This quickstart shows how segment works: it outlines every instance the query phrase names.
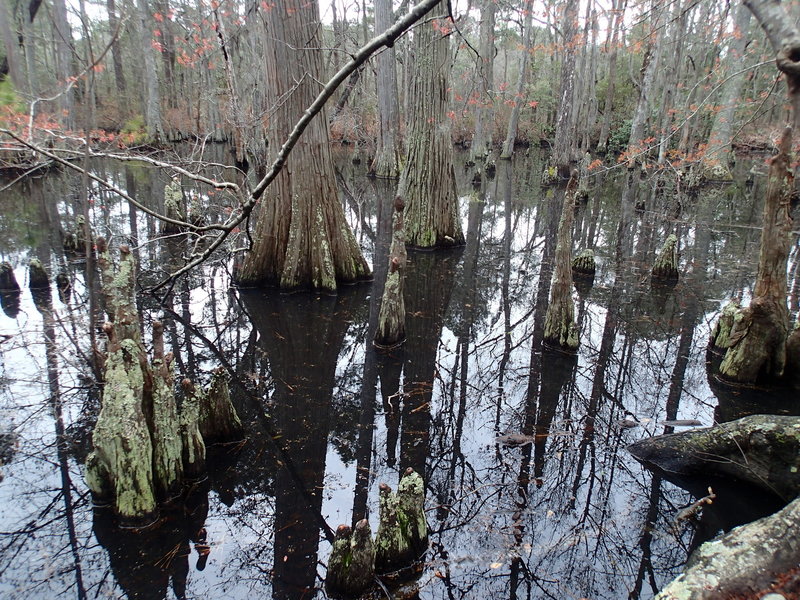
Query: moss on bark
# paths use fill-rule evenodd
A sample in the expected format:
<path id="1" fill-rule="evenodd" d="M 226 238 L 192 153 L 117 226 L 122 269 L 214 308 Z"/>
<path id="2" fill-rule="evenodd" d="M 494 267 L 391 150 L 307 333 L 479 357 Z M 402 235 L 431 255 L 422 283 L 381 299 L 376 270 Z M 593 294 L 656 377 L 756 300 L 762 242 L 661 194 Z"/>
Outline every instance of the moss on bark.
<path id="1" fill-rule="evenodd" d="M 674 234 L 670 234 L 666 239 L 654 263 L 651 276 L 653 281 L 658 282 L 670 283 L 677 282 L 679 277 L 677 251 L 677 238 Z"/>
<path id="2" fill-rule="evenodd" d="M 150 434 L 142 404 L 144 384 L 144 376 L 140 361 L 140 348 L 134 340 L 127 339 L 117 340 L 112 327 L 108 323 L 106 329 L 110 336 L 109 350 L 105 363 L 105 381 L 102 407 L 92 436 L 94 459 L 87 463 L 92 469 L 86 480 L 99 495 L 106 495 L 109 489 L 113 489 L 115 511 L 124 521 L 137 524 L 152 519 L 156 509 L 153 481 L 153 452 Z M 102 484 L 103 480 L 108 480 L 108 485 Z"/>
<path id="3" fill-rule="evenodd" d="M 206 445 L 217 443 L 223 443 L 242 440 L 244 431 L 241 421 L 235 408 L 232 404 L 228 382 L 228 375 L 222 367 L 214 371 L 208 389 L 198 397 L 201 402 L 199 430 Z"/>
<path id="4" fill-rule="evenodd" d="M 364 519 L 356 523 L 355 530 L 351 532 L 350 526 L 340 525 L 337 531 L 328 565 L 325 581 L 326 589 L 331 595 L 338 596 L 357 597 L 373 585 L 375 574 L 375 551 L 368 521 Z"/>
<path id="5" fill-rule="evenodd" d="M 206 450 L 204 441 L 199 429 L 200 415 L 200 407 L 203 402 L 199 397 L 205 393 L 198 388 L 188 379 L 183 379 L 182 386 L 185 395 L 180 413 L 181 434 L 183 443 L 183 460 L 184 472 L 187 477 L 198 479 L 205 475 L 205 468 Z"/>
<path id="6" fill-rule="evenodd" d="M 554 349 L 569 353 L 575 353 L 579 346 L 579 334 L 575 316 L 574 302 L 572 297 L 573 281 L 571 264 L 572 226 L 574 215 L 574 204 L 577 185 L 576 174 L 573 173 L 565 192 L 559 225 L 555 261 L 555 267 L 552 279 L 550 298 L 546 313 L 543 342 Z"/>

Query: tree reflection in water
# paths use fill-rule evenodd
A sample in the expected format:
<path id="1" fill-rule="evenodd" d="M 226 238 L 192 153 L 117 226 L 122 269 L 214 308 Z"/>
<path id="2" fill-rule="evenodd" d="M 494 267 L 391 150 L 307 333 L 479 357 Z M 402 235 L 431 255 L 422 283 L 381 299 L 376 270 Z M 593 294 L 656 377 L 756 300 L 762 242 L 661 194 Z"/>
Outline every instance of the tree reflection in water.
<path id="1" fill-rule="evenodd" d="M 745 409 L 707 381 L 704 360 L 708 326 L 727 297 L 746 294 L 752 271 L 754 204 L 735 185 L 701 198 L 678 197 L 631 174 L 596 179 L 588 204 L 577 206 L 573 249 L 593 248 L 600 264 L 593 287 L 579 290 L 581 350 L 574 360 L 543 352 L 540 346 L 562 190 L 538 187 L 541 155 L 498 164 L 497 179 L 472 190 L 468 172 L 459 172 L 467 246 L 442 253 L 412 253 L 406 288 L 408 342 L 388 355 L 374 352 L 371 343 L 385 264 L 393 186 L 387 182 L 367 183 L 348 160 L 342 172 L 347 210 L 364 245 L 374 244 L 375 283 L 345 289 L 336 297 L 228 290 L 227 263 L 216 263 L 180 282 L 161 306 L 142 296 L 143 322 L 162 317 L 181 373 L 203 382 L 213 368 L 223 366 L 233 374 L 232 399 L 249 433 L 242 446 L 211 449 L 208 480 L 197 483 L 182 503 L 164 511 L 162 527 L 149 532 L 120 531 L 103 510 L 93 513 L 80 471 L 98 402 L 86 362 L 88 333 L 99 321 L 85 310 L 93 280 L 63 255 L 59 235 L 76 213 L 71 177 L 59 174 L 4 192 L 0 229 L 0 257 L 11 262 L 21 283 L 29 255 L 39 256 L 53 275 L 62 270 L 70 277 L 72 295 L 34 302 L 28 290 L 2 294 L 3 364 L 0 380 L 0 435 L 13 446 L 3 452 L 0 498 L 8 508 L 0 514 L 0 595 L 11 598 L 92 596 L 278 598 L 319 597 L 333 528 L 366 517 L 375 525 L 379 482 L 395 485 L 407 465 L 425 474 L 432 547 L 414 592 L 425 598 L 473 597 L 644 598 L 679 569 L 688 549 L 732 522 L 744 501 L 739 493 L 718 491 L 720 511 L 705 513 L 696 533 L 672 528 L 675 511 L 692 501 L 689 494 L 634 464 L 623 450 L 631 441 L 663 431 L 660 420 L 729 418 Z M 89 211 L 95 230 L 139 242 L 143 281 L 155 281 L 165 268 L 183 261 L 192 240 L 151 241 L 159 229 L 151 218 L 93 190 L 97 201 Z M 674 231 L 685 267 L 676 289 L 653 295 L 647 274 L 657 247 Z M 120 184 L 139 188 L 155 207 L 162 201 L 164 183 L 155 171 L 129 166 L 112 174 Z M 499 447 L 494 438 L 507 432 L 529 436 L 530 445 Z M 221 210 L 223 200 L 195 191 L 208 211 Z M 626 418 L 638 427 L 620 427 Z"/>

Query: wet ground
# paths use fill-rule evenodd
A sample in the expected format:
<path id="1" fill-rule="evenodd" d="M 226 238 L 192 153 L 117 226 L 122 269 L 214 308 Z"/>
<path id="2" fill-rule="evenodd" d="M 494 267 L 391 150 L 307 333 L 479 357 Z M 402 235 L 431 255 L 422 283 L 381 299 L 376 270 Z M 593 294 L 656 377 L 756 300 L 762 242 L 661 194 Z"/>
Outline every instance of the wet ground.
<path id="1" fill-rule="evenodd" d="M 393 183 L 366 179 L 366 161 L 353 163 L 354 152 L 340 156 L 340 183 L 345 209 L 377 274 L 373 283 L 344 288 L 336 297 L 229 289 L 229 261 L 217 261 L 178 283 L 162 304 L 145 295 L 139 299 L 147 339 L 152 321 L 162 317 L 180 376 L 204 382 L 219 365 L 230 370 L 234 402 L 249 434 L 246 443 L 212 449 L 208 478 L 191 486 L 182 502 L 163 510 L 159 526 L 142 532 L 119 529 L 106 509 L 94 509 L 82 475 L 99 400 L 87 359 L 98 318 L 90 325 L 93 283 L 81 258 L 63 251 L 63 236 L 74 227 L 81 180 L 61 173 L 24 181 L 0 192 L 0 259 L 11 262 L 24 291 L 0 297 L 0 595 L 9 598 L 175 598 L 320 598 L 333 529 L 366 516 L 376 525 L 378 483 L 394 485 L 408 465 L 425 475 L 431 546 L 422 575 L 401 590 L 405 598 L 646 598 L 680 571 L 690 549 L 722 530 L 776 509 L 775 501 L 723 482 L 681 482 L 698 497 L 712 484 L 719 500 L 695 525 L 674 523 L 676 513 L 695 499 L 693 494 L 646 471 L 625 452 L 626 444 L 670 430 L 661 421 L 683 419 L 708 425 L 781 401 L 778 392 L 730 393 L 706 375 L 706 343 L 716 315 L 729 297 L 750 298 L 757 260 L 762 177 L 764 157 L 740 159 L 741 183 L 690 194 L 653 176 L 614 170 L 593 177 L 589 199 L 576 207 L 574 250 L 594 248 L 600 267 L 593 283 L 577 282 L 575 297 L 582 344 L 576 358 L 543 351 L 541 341 L 563 190 L 538 186 L 543 157 L 532 151 L 498 167 L 496 177 L 473 188 L 470 171 L 457 168 L 466 247 L 442 252 L 411 252 L 406 285 L 407 343 L 384 355 L 371 348 L 390 233 L 386 221 L 394 194 Z M 88 209 L 94 230 L 117 244 L 130 242 L 141 263 L 143 285 L 155 281 L 187 251 L 186 239 L 162 240 L 154 219 L 93 188 Z M 163 205 L 164 175 L 145 167 L 96 165 L 95 170 L 156 209 Z M 678 235 L 682 277 L 675 287 L 651 286 L 648 268 L 669 233 Z M 24 284 L 28 259 L 38 256 L 53 276 L 63 271 L 72 289 L 33 296 Z M 207 214 L 223 213 L 227 199 L 195 189 Z M 500 445 L 495 438 L 514 434 L 523 445 Z M 797 281 L 797 246 L 790 257 L 792 282 Z M 789 298 L 795 315 L 798 294 Z"/>

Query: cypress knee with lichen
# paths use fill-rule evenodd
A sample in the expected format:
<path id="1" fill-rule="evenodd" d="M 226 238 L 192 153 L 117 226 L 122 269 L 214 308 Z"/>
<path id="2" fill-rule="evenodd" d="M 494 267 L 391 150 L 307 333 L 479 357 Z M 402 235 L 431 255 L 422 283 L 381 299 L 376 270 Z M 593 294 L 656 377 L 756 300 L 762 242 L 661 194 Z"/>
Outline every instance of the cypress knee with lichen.
<path id="1" fill-rule="evenodd" d="M 356 525 L 353 531 L 348 525 L 340 525 L 337 529 L 325 579 L 325 587 L 329 594 L 336 596 L 342 596 L 355 597 L 360 595 L 373 585 L 375 574 L 375 551 L 371 535 L 371 530 L 367 519 L 362 519 Z"/>
<path id="2" fill-rule="evenodd" d="M 164 187 L 164 204 L 165 216 L 172 221 L 185 221 L 184 215 L 185 211 L 185 202 L 180 181 L 177 177 Z M 181 232 L 183 228 L 175 223 L 166 220 L 162 222 L 162 233 L 167 234 L 176 234 Z"/>
<path id="3" fill-rule="evenodd" d="M 573 280 L 570 256 L 572 242 L 571 238 L 574 213 L 575 194 L 577 187 L 577 176 L 574 169 L 565 192 L 558 232 L 554 269 L 550 294 L 550 301 L 546 311 L 543 343 L 548 347 L 571 354 L 577 351 L 579 344 L 578 328 L 575 319 L 575 311 L 573 297 Z"/>
<path id="4" fill-rule="evenodd" d="M 381 575 L 409 567 L 419 560 L 427 548 L 428 543 L 427 526 L 424 511 L 424 484 L 420 475 L 409 468 L 401 480 L 397 493 L 392 492 L 391 488 L 385 483 L 380 484 L 379 526 L 375 542 L 376 551 L 375 562 L 376 571 Z"/>
<path id="5" fill-rule="evenodd" d="M 674 234 L 670 234 L 667 238 L 653 265 L 651 280 L 655 282 L 662 282 L 664 283 L 675 282 L 679 279 L 677 252 L 676 248 L 677 244 L 677 238 Z"/>
<path id="6" fill-rule="evenodd" d="M 373 344 L 380 348 L 390 348 L 400 344 L 405 338 L 405 308 L 403 292 L 404 284 L 404 275 L 407 258 L 405 243 L 405 233 L 403 215 L 405 204 L 401 197 L 397 195 L 394 204 L 392 244 L 390 250 L 389 267 L 382 297 L 378 323 Z"/>
<path id="7" fill-rule="evenodd" d="M 188 378 L 183 380 L 181 384 L 185 394 L 180 413 L 181 432 L 183 445 L 183 458 L 184 474 L 191 478 L 202 478 L 205 474 L 206 447 L 199 428 L 200 416 L 200 407 L 204 401 L 200 397 L 206 392 L 196 387 Z"/>
<path id="8" fill-rule="evenodd" d="M 719 354 L 723 354 L 730 346 L 731 342 L 730 338 L 736 316 L 740 309 L 740 303 L 735 299 L 731 299 L 723 308 L 718 319 L 713 328 L 709 340 L 709 351 Z"/>
<path id="9" fill-rule="evenodd" d="M 164 354 L 163 325 L 159 320 L 153 323 L 152 400 L 152 430 L 154 477 L 158 496 L 162 498 L 171 498 L 180 492 L 183 478 L 182 440 L 181 431 L 174 391 L 172 365 L 173 357 L 172 352 Z"/>
<path id="10" fill-rule="evenodd" d="M 235 441 L 240 441 L 243 437 L 243 427 L 237 412 L 231 400 L 227 373 L 224 368 L 219 368 L 214 371 L 208 388 L 205 393 L 199 396 L 200 406 L 200 415 L 199 429 L 205 444 L 223 443 Z"/>
<path id="11" fill-rule="evenodd" d="M 119 338 L 113 324 L 107 322 L 103 327 L 109 339 L 107 355 L 105 361 L 104 384 L 102 407 L 92 435 L 93 449 L 87 462 L 87 482 L 95 495 L 104 500 L 112 500 L 108 495 L 112 493 L 115 511 L 126 523 L 139 524 L 151 520 L 156 510 L 156 504 L 153 482 L 153 448 L 143 406 L 145 374 L 142 368 L 140 347 L 134 340 Z"/>

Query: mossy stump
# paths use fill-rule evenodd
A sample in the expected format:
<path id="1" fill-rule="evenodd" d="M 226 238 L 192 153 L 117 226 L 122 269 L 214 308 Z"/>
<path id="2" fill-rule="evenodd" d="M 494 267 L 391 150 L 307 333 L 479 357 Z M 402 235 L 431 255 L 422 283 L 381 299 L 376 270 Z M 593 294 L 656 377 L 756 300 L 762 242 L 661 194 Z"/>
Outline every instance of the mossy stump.
<path id="1" fill-rule="evenodd" d="M 235 408 L 232 403 L 228 383 L 229 379 L 225 369 L 219 368 L 214 371 L 208 388 L 205 393 L 199 396 L 200 406 L 200 415 L 199 429 L 206 445 L 239 441 L 243 439 L 244 430 L 241 421 Z"/>
<path id="2" fill-rule="evenodd" d="M 336 535 L 328 565 L 325 581 L 326 590 L 330 595 L 340 597 L 356 597 L 361 595 L 373 585 L 375 578 L 375 549 L 372 539 L 370 526 L 366 519 L 362 519 L 356 524 L 354 532 L 348 525 L 340 525 L 336 531 Z"/>
<path id="3" fill-rule="evenodd" d="M 397 196 L 394 203 L 392 244 L 390 249 L 389 267 L 382 297 L 378 323 L 373 343 L 377 348 L 384 349 L 392 348 L 402 343 L 406 336 L 405 327 L 404 280 L 405 268 L 407 261 L 407 255 L 405 245 L 404 211 L 405 203 L 401 197 Z"/>
<path id="4" fill-rule="evenodd" d="M 104 385 L 102 407 L 92 435 L 93 450 L 86 462 L 86 481 L 97 500 L 113 502 L 116 513 L 126 525 L 141 525 L 152 521 L 156 511 L 156 501 L 153 483 L 153 449 L 142 399 L 145 385 L 145 373 L 142 367 L 141 347 L 132 339 L 118 339 L 114 326 L 110 323 L 105 323 L 104 330 L 110 339 L 105 362 Z"/>
<path id="5" fill-rule="evenodd" d="M 164 354 L 163 325 L 160 321 L 153 322 L 152 397 L 152 428 L 154 476 L 158 498 L 171 499 L 181 492 L 183 481 L 183 446 L 179 416 L 174 392 L 172 363 L 173 359 L 172 352 Z"/>
<path id="6" fill-rule="evenodd" d="M 673 284 L 677 282 L 679 278 L 677 251 L 677 238 L 673 233 L 667 237 L 653 265 L 651 276 L 652 283 Z"/>
<path id="7" fill-rule="evenodd" d="M 29 287 L 31 290 L 48 288 L 51 286 L 49 276 L 44 266 L 40 260 L 36 258 L 30 259 L 29 268 Z"/>
<path id="8" fill-rule="evenodd" d="M 9 262 L 4 261 L 0 263 L 0 291 L 7 292 L 16 292 L 20 291 L 20 287 L 16 279 L 14 272 L 13 267 Z"/>
<path id="9" fill-rule="evenodd" d="M 410 468 L 405 473 L 398 487 L 398 492 L 394 493 L 386 483 L 380 484 L 379 525 L 375 543 L 376 552 L 375 559 L 375 571 L 381 575 L 388 574 L 411 567 L 420 559 L 427 549 L 428 543 L 428 533 L 424 510 L 424 484 L 420 475 Z"/>
<path id="10" fill-rule="evenodd" d="M 572 294 L 573 290 L 572 263 L 570 259 L 572 240 L 572 226 L 574 218 L 574 206 L 577 183 L 577 175 L 574 171 L 567 185 L 563 202 L 558 231 L 555 259 L 555 267 L 553 272 L 549 303 L 546 311 L 543 344 L 551 349 L 573 355 L 579 347 L 579 334 L 575 316 L 575 308 Z"/>

